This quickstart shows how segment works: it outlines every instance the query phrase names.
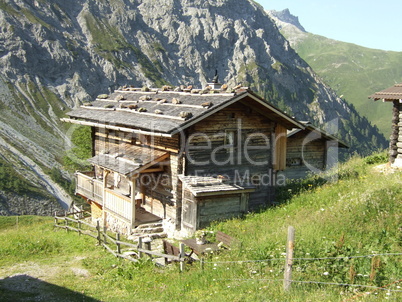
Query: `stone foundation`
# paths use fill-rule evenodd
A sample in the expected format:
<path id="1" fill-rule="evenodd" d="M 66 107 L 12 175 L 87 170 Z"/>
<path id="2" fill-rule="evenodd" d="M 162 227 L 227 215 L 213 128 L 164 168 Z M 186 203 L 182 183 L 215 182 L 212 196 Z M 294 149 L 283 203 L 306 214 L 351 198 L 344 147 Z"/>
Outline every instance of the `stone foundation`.
<path id="1" fill-rule="evenodd" d="M 125 235 L 130 235 L 132 230 L 131 228 L 131 224 L 126 222 L 122 221 L 111 214 L 106 212 L 106 225 L 107 229 L 113 232 L 118 233 L 118 232 Z"/>

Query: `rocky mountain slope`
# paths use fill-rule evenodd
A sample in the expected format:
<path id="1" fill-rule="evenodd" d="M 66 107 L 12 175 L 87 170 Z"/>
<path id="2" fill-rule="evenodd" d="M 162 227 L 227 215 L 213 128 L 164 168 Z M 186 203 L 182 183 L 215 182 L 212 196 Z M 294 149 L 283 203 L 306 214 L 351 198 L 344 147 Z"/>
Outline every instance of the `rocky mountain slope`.
<path id="1" fill-rule="evenodd" d="M 288 9 L 281 11 L 267 11 L 275 22 L 283 35 L 287 38 L 291 45 L 297 52 L 339 95 L 343 95 L 348 102 L 352 103 L 360 114 L 367 117 L 374 124 L 388 137 L 391 130 L 390 121 L 391 104 L 385 104 L 368 100 L 367 96 L 398 83 L 402 82 L 402 52 L 385 51 L 378 49 L 371 49 L 352 44 L 334 40 L 321 36 L 306 32 L 299 22 L 297 17 L 293 16 Z"/>
<path id="2" fill-rule="evenodd" d="M 351 144 L 351 151 L 370 152 L 375 147 L 385 147 L 385 138 L 331 89 L 323 83 L 306 62 L 298 56 L 260 5 L 250 0 L 240 0 L 235 2 L 228 0 L 163 0 L 159 1 L 145 0 L 78 0 L 74 1 L 54 0 L 0 0 L 0 110 L 0 144 L 2 159 L 12 166 L 17 174 L 22 175 L 45 195 L 49 193 L 64 203 L 71 203 L 70 197 L 48 176 L 51 168 L 61 168 L 62 158 L 69 146 L 68 142 L 72 132 L 68 125 L 62 125 L 59 119 L 68 110 L 94 98 L 98 93 L 107 93 L 121 85 L 152 86 L 190 84 L 201 87 L 211 80 L 217 69 L 220 81 L 229 85 L 246 84 L 274 104 L 301 120 L 309 120 L 320 126 L 331 125 L 333 131 Z"/>

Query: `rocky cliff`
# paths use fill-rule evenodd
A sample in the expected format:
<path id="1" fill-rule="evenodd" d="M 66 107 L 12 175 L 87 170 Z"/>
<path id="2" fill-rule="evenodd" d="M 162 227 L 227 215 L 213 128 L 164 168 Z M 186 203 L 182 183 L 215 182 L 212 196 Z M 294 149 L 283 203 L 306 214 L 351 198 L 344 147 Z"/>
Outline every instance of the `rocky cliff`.
<path id="1" fill-rule="evenodd" d="M 285 9 L 281 11 L 277 11 L 273 10 L 267 11 L 267 14 L 272 18 L 273 18 L 279 30 L 281 30 L 286 27 L 286 28 L 295 27 L 298 31 L 303 32 L 305 33 L 306 31 L 302 25 L 300 23 L 298 17 L 291 14 L 289 9 Z"/>
<path id="2" fill-rule="evenodd" d="M 18 173 L 28 177 L 35 186 L 49 192 L 67 205 L 72 200 L 47 175 L 50 168 L 61 168 L 61 158 L 68 145 L 70 131 L 59 120 L 67 110 L 93 98 L 100 93 L 107 93 L 121 85 L 150 86 L 190 84 L 201 87 L 211 80 L 217 69 L 220 81 L 232 85 L 240 83 L 249 86 L 273 103 L 301 120 L 309 120 L 323 127 L 331 121 L 337 121 L 340 135 L 351 142 L 351 150 L 363 151 L 372 149 L 372 141 L 374 136 L 379 147 L 384 146 L 385 140 L 367 121 L 359 118 L 351 125 L 352 116 L 358 113 L 321 81 L 309 66 L 295 52 L 262 7 L 253 1 L 245 0 L 234 1 L 230 0 L 115 0 L 111 1 L 97 0 L 0 0 L 0 110 L 0 148 L 5 159 L 10 162 Z"/>

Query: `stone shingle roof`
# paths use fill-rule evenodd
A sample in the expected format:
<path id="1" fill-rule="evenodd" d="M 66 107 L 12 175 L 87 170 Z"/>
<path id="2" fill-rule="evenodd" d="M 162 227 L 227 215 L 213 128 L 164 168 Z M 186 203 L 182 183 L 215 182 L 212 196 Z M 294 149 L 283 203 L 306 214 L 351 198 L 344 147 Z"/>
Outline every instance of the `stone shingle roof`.
<path id="1" fill-rule="evenodd" d="M 83 121 L 136 129 L 158 133 L 173 135 L 178 132 L 214 113 L 227 106 L 245 98 L 251 98 L 251 100 L 263 105 L 262 108 L 270 112 L 270 117 L 274 120 L 279 122 L 290 128 L 298 127 L 303 129 L 303 125 L 270 104 L 246 88 L 240 89 L 235 92 L 211 91 L 185 91 L 164 91 L 156 89 L 148 92 L 133 88 L 115 90 L 111 95 L 100 95 L 94 102 L 88 103 L 68 113 L 71 119 L 64 119 L 65 121 L 73 123 L 79 121 Z"/>
<path id="2" fill-rule="evenodd" d="M 108 150 L 108 154 L 99 154 L 90 159 L 89 158 L 89 162 L 104 169 L 114 171 L 126 176 L 131 176 L 136 173 L 138 173 L 147 168 L 159 162 L 164 159 L 168 156 L 167 152 L 157 150 L 152 148 L 148 148 L 140 146 L 133 146 L 133 145 L 123 153 L 114 152 L 119 150 Z"/>

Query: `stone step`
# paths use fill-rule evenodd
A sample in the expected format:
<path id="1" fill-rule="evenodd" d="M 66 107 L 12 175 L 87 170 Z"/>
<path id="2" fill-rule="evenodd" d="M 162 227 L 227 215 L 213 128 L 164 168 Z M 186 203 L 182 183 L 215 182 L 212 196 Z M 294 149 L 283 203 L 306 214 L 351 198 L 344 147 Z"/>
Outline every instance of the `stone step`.
<path id="1" fill-rule="evenodd" d="M 162 238 L 167 238 L 167 234 L 163 232 L 159 232 L 161 233 L 152 233 L 146 234 L 144 237 L 144 234 L 135 234 L 135 233 L 129 236 L 129 239 L 135 243 L 138 243 L 138 238 L 140 237 L 147 238 L 151 238 L 152 240 Z"/>
<path id="2" fill-rule="evenodd" d="M 134 234 L 144 234 L 155 233 L 159 233 L 164 232 L 164 230 L 162 226 L 158 226 L 160 227 L 154 227 L 144 228 L 138 229 L 138 228 L 134 230 Z"/>
<path id="3" fill-rule="evenodd" d="M 156 222 L 152 223 L 149 223 L 138 225 L 136 229 L 152 228 L 153 227 L 162 227 L 162 222 Z"/>
<path id="4" fill-rule="evenodd" d="M 163 232 L 159 233 L 154 233 L 148 234 L 148 238 L 149 237 L 154 240 L 154 239 L 163 238 L 167 238 L 167 234 Z"/>

